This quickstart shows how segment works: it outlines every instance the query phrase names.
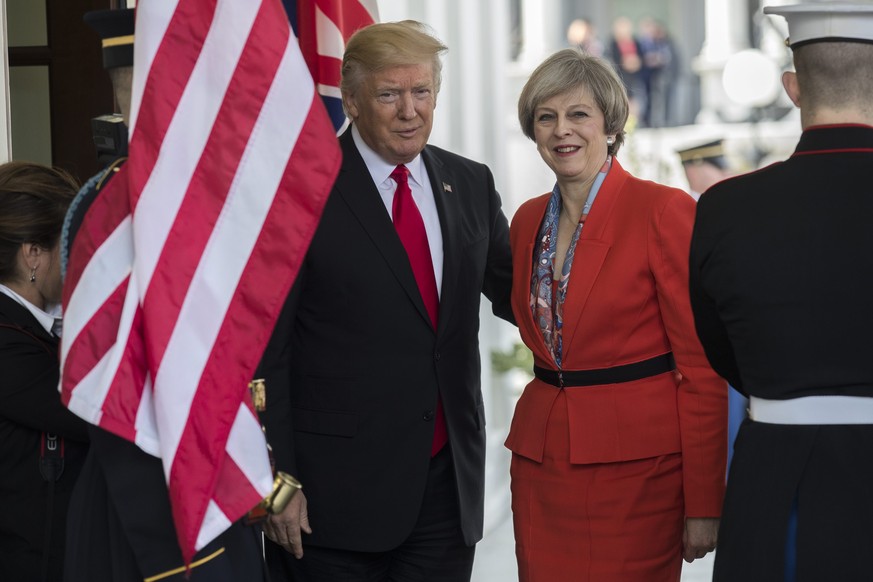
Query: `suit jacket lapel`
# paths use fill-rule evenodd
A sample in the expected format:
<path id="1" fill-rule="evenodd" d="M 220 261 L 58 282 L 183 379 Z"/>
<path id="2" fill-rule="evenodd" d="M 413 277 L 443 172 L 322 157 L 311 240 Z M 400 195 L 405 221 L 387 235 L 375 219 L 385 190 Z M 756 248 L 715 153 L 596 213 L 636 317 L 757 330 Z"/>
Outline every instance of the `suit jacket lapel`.
<path id="1" fill-rule="evenodd" d="M 388 264 L 398 281 L 416 307 L 420 314 L 430 325 L 430 321 L 413 274 L 406 251 L 398 236 L 370 174 L 355 145 L 349 127 L 340 138 L 343 154 L 343 161 L 340 172 L 335 183 L 335 189 L 358 220 Z"/>
<path id="2" fill-rule="evenodd" d="M 461 186 L 454 178 L 453 174 L 430 148 L 426 147 L 422 154 L 431 184 L 440 221 L 443 243 L 443 271 L 440 294 L 439 330 L 443 330 L 450 319 L 451 310 L 454 304 L 454 296 L 460 267 L 459 263 L 461 254 L 458 226 L 460 222 L 459 190 Z"/>
<path id="3" fill-rule="evenodd" d="M 611 246 L 611 242 L 603 238 L 621 189 L 627 178 L 627 174 L 620 165 L 617 160 L 613 158 L 612 167 L 600 190 L 588 216 L 575 250 L 568 290 L 564 307 L 563 353 L 568 354 L 572 348 L 577 329 L 584 335 L 587 331 L 580 328 L 579 320 Z"/>
<path id="4" fill-rule="evenodd" d="M 530 235 L 523 248 L 513 250 L 513 293 L 515 305 L 521 305 L 521 316 L 517 322 L 523 337 L 532 338 L 532 349 L 534 357 L 550 366 L 554 366 L 554 361 L 550 352 L 546 346 L 542 333 L 531 311 L 530 305 L 531 285 L 534 255 L 540 230 L 548 204 L 549 196 L 543 196 L 537 211 L 522 216 L 518 215 L 512 220 L 526 220 L 526 224 L 521 224 L 519 228 Z M 521 252 L 520 256 L 516 256 L 516 250 Z"/>

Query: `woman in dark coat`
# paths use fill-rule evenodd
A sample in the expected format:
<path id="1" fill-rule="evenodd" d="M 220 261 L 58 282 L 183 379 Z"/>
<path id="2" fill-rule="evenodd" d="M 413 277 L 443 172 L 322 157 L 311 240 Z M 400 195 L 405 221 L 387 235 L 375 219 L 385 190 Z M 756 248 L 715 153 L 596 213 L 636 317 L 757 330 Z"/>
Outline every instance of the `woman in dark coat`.
<path id="1" fill-rule="evenodd" d="M 77 189 L 76 181 L 63 171 L 28 162 L 10 162 L 0 166 L 0 580 L 20 582 L 39 581 L 58 581 L 62 579 L 66 513 L 69 496 L 82 464 L 87 446 L 86 424 L 62 405 L 58 391 L 59 373 L 58 348 L 60 331 L 58 313 L 62 287 L 58 244 L 65 213 Z"/>

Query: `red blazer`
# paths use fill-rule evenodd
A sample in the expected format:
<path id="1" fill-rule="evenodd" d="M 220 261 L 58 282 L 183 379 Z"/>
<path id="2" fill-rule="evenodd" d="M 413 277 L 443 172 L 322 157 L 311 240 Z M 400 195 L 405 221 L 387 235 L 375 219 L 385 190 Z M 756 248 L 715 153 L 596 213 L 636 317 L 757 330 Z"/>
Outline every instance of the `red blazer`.
<path id="1" fill-rule="evenodd" d="M 566 389 L 570 430 L 570 461 L 579 464 L 625 461 L 682 452 L 686 515 L 690 517 L 717 517 L 721 513 L 725 476 L 727 433 L 727 384 L 711 370 L 696 334 L 688 295 L 688 257 L 696 202 L 681 190 L 634 178 L 615 159 L 591 209 L 576 248 L 564 310 L 564 370 L 597 369 L 638 362 L 672 351 L 680 374 L 668 373 L 627 383 Z M 530 310 L 532 256 L 550 193 L 522 204 L 511 222 L 511 240 L 514 268 L 512 306 L 524 343 L 532 350 L 537 366 L 556 368 Z M 542 461 L 546 423 L 558 389 L 535 378 L 525 389 L 516 407 L 506 446 L 515 453 L 536 461 Z"/>

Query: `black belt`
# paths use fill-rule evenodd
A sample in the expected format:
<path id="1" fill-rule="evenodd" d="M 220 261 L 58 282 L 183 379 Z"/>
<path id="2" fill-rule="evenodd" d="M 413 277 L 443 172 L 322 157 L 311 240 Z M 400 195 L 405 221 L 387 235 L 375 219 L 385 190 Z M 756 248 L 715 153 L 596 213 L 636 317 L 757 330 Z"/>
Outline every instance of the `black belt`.
<path id="1" fill-rule="evenodd" d="M 549 384 L 559 387 L 572 387 L 619 383 L 638 380 L 671 371 L 676 367 L 672 352 L 639 362 L 607 368 L 572 371 L 565 370 L 560 371 L 534 366 L 534 373 L 537 378 Z"/>

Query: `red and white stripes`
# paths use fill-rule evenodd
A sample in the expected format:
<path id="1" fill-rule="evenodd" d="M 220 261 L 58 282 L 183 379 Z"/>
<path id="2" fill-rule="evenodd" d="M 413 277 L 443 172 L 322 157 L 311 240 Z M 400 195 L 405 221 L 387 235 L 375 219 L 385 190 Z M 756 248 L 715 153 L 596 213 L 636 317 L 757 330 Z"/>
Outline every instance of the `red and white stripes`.
<path id="1" fill-rule="evenodd" d="M 71 411 L 131 441 L 163 460 L 179 539 L 186 560 L 269 493 L 272 481 L 264 440 L 246 390 L 315 228 L 341 159 L 336 141 L 279 0 L 140 0 L 137 9 L 134 75 L 129 160 L 94 202 L 73 245 L 65 290 L 65 331 L 62 349 L 62 394 Z"/>

